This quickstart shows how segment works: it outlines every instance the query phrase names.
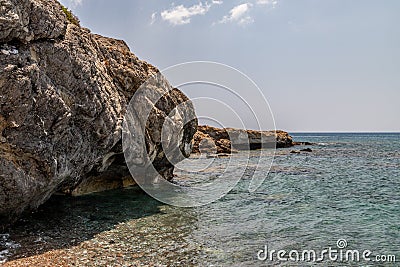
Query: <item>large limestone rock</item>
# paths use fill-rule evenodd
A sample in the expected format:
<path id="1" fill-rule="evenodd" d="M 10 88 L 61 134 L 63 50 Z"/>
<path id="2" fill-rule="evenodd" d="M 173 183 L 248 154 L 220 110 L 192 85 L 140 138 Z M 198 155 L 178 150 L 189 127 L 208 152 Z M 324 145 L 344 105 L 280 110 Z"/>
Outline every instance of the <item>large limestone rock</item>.
<path id="1" fill-rule="evenodd" d="M 20 0 L 0 0 L 0 38 L 1 42 L 17 41 L 25 43 L 35 40 L 57 38 L 64 35 L 67 27 L 67 21 L 63 12 L 61 12 L 61 6 L 53 0 L 28 1 Z"/>
<path id="2" fill-rule="evenodd" d="M 137 58 L 123 41 L 103 37 L 92 33 L 69 22 L 60 5 L 56 0 L 0 0 L 0 180 L 0 228 L 14 219 L 25 210 L 35 209 L 58 190 L 77 192 L 76 186 L 82 182 L 88 189 L 87 180 L 94 179 L 98 183 L 102 176 L 111 184 L 116 185 L 108 180 L 112 175 L 118 176 L 125 181 L 128 174 L 122 153 L 121 136 L 121 128 L 127 104 L 140 85 L 158 71 L 155 67 Z M 161 125 L 171 108 L 188 99 L 177 89 L 167 92 L 154 109 L 157 114 L 146 127 L 146 145 L 148 152 L 157 155 L 154 159 L 154 166 L 167 179 L 171 179 L 173 167 L 163 155 L 159 141 L 154 137 L 159 129 L 154 124 Z M 189 147 L 197 126 L 197 121 L 193 120 L 184 127 L 180 148 Z M 194 118 L 193 105 L 185 105 L 185 109 L 180 112 Z"/>
<path id="3" fill-rule="evenodd" d="M 243 150 L 248 149 L 253 150 L 263 148 L 279 148 L 292 147 L 294 143 L 291 136 L 287 132 L 281 131 L 260 131 L 228 128 L 224 129 L 208 126 L 199 126 L 194 138 L 193 153 L 225 153 L 229 154 L 238 150 Z"/>

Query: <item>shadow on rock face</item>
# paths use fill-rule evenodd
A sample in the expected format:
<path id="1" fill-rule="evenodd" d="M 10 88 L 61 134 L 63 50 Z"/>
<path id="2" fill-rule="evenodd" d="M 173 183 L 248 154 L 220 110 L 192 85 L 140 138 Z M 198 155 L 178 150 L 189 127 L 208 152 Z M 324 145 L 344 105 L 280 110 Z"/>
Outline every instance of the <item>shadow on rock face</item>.
<path id="1" fill-rule="evenodd" d="M 137 187 L 133 187 L 127 189 L 115 190 L 77 197 L 66 196 L 62 195 L 55 195 L 35 212 L 24 216 L 11 228 L 7 230 L 8 242 L 14 244 L 19 244 L 9 250 L 11 255 L 8 256 L 8 260 L 12 260 L 42 254 L 48 251 L 52 250 L 69 248 L 85 241 L 92 239 L 96 234 L 113 229 L 120 223 L 156 214 L 160 212 L 159 207 L 161 203 L 153 199 L 147 195 Z"/>

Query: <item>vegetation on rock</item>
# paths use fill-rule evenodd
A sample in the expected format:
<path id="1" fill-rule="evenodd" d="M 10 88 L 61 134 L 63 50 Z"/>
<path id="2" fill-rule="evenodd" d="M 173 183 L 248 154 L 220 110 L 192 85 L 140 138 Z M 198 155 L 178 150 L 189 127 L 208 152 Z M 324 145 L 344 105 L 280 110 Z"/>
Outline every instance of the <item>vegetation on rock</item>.
<path id="1" fill-rule="evenodd" d="M 65 14 L 68 21 L 73 24 L 79 26 L 80 26 L 80 22 L 78 18 L 67 8 L 64 6 L 62 6 L 62 10 Z"/>

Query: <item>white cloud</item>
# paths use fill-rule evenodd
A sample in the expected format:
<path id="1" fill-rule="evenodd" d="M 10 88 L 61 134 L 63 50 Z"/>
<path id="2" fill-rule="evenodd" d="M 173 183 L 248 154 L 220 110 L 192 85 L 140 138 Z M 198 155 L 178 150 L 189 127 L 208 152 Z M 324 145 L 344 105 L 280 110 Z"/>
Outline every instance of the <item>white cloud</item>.
<path id="1" fill-rule="evenodd" d="M 188 7 L 181 4 L 176 6 L 175 7 L 174 3 L 172 7 L 161 12 L 159 14 L 156 12 L 151 15 L 151 20 L 150 24 L 154 24 L 159 15 L 163 21 L 166 21 L 175 26 L 189 24 L 193 16 L 202 15 L 207 14 L 211 7 L 215 5 L 222 5 L 224 1 L 220 0 L 209 0 L 201 3 L 201 1 L 197 4 Z M 249 2 L 237 5 L 232 8 L 227 15 L 223 16 L 223 18 L 217 22 L 216 21 L 213 25 L 217 23 L 235 23 L 239 25 L 244 25 L 249 24 L 254 22 L 253 18 L 250 14 L 251 9 L 261 6 L 266 6 L 271 8 L 275 8 L 279 0 L 248 0 Z M 70 0 L 73 1 L 83 1 L 81 0 Z"/>
<path id="2" fill-rule="evenodd" d="M 276 0 L 257 0 L 256 4 L 261 5 L 267 5 L 273 7 L 271 8 L 275 8 L 278 3 L 278 1 Z"/>
<path id="3" fill-rule="evenodd" d="M 230 10 L 229 15 L 224 16 L 220 22 L 221 23 L 235 22 L 239 24 L 240 25 L 250 24 L 250 23 L 254 22 L 254 20 L 250 15 L 249 17 L 248 13 L 250 9 L 253 5 L 250 3 L 247 3 L 236 6 Z"/>
<path id="4" fill-rule="evenodd" d="M 211 5 L 207 3 L 203 4 L 204 3 L 199 3 L 199 4 L 188 7 L 181 5 L 170 8 L 172 9 L 165 10 L 161 12 L 161 17 L 164 21 L 168 21 L 170 24 L 175 25 L 180 25 L 187 24 L 191 22 L 191 17 L 198 15 L 202 15 L 206 14 L 209 10 L 211 6 Z M 213 0 L 213 4 L 219 3 L 220 4 L 221 1 L 214 1 Z"/>

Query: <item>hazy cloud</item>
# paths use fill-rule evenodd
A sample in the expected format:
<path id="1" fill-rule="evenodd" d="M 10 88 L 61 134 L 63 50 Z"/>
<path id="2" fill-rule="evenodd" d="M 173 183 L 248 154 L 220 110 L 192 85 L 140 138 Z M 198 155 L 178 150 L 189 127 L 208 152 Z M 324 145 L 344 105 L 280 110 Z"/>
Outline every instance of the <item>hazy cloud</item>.
<path id="1" fill-rule="evenodd" d="M 155 13 L 152 13 L 151 18 L 150 25 L 153 25 L 154 24 L 156 20 L 157 12 L 153 12 Z"/>
<path id="2" fill-rule="evenodd" d="M 191 22 L 191 17 L 198 15 L 202 15 L 206 14 L 209 10 L 212 4 L 216 4 L 220 4 L 221 1 L 214 1 L 210 4 L 206 3 L 204 4 L 200 2 L 199 4 L 191 6 L 192 7 L 186 7 L 182 5 L 176 6 L 169 9 L 161 12 L 161 17 L 164 21 L 168 21 L 170 24 L 175 25 L 180 25 L 187 24 Z M 213 3 L 216 2 L 218 3 Z"/>
<path id="3" fill-rule="evenodd" d="M 68 0 L 69 3 L 71 7 L 76 7 L 82 5 L 83 0 Z"/>
<path id="4" fill-rule="evenodd" d="M 267 5 L 273 7 L 271 8 L 275 8 L 278 3 L 278 1 L 276 0 L 257 0 L 256 4 L 259 5 Z"/>
<path id="5" fill-rule="evenodd" d="M 238 25 L 243 25 L 248 24 L 254 22 L 254 19 L 248 14 L 250 9 L 253 5 L 250 3 L 247 3 L 236 6 L 230 10 L 229 15 L 224 16 L 220 22 L 221 23 L 225 23 L 232 22 L 240 24 Z"/>

